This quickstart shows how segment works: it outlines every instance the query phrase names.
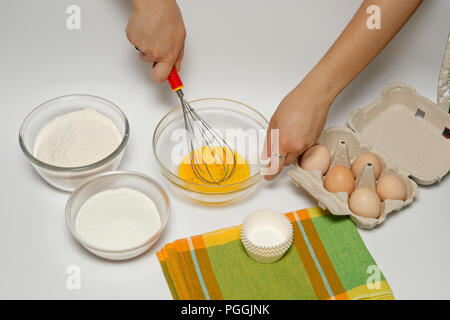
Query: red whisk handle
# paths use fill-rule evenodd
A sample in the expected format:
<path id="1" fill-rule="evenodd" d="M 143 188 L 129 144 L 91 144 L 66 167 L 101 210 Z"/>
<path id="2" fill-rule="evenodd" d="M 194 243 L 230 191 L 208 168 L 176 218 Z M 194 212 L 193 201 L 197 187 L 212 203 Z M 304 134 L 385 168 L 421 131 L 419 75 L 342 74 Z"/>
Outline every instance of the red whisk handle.
<path id="1" fill-rule="evenodd" d="M 168 77 L 168 81 L 173 91 L 175 92 L 183 88 L 183 84 L 181 80 L 175 67 L 175 65 Z"/>

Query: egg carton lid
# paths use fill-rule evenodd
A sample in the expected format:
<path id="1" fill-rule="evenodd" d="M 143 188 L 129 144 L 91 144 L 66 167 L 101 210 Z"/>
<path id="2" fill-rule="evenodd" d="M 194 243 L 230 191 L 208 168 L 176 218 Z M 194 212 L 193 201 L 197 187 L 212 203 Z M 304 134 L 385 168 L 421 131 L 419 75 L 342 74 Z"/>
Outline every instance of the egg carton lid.
<path id="1" fill-rule="evenodd" d="M 437 100 L 439 106 L 443 108 L 445 112 L 450 112 L 450 32 L 449 34 L 446 47 L 443 58 L 442 66 L 440 71 L 438 83 Z"/>
<path id="2" fill-rule="evenodd" d="M 375 147 L 416 181 L 420 184 L 427 185 L 440 181 L 448 172 L 450 168 L 450 139 L 446 139 L 443 135 L 445 128 L 450 128 L 450 114 L 428 99 L 421 95 L 412 87 L 403 83 L 393 83 L 384 89 L 380 97 L 366 107 L 353 111 L 348 118 L 348 124 L 351 129 L 361 135 L 365 141 Z"/>

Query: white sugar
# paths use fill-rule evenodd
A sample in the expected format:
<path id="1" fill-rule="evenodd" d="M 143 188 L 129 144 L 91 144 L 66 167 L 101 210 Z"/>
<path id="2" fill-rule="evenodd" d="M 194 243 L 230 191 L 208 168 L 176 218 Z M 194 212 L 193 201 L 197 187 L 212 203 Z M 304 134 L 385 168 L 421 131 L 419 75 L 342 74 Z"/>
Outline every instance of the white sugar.
<path id="1" fill-rule="evenodd" d="M 80 209 L 76 221 L 76 230 L 78 234 L 83 240 L 92 245 L 103 249 L 116 250 L 127 249 L 141 245 L 159 230 L 161 226 L 161 222 L 157 207 L 149 197 L 138 191 L 127 188 L 120 188 L 103 191 L 96 194 L 87 200 Z"/>

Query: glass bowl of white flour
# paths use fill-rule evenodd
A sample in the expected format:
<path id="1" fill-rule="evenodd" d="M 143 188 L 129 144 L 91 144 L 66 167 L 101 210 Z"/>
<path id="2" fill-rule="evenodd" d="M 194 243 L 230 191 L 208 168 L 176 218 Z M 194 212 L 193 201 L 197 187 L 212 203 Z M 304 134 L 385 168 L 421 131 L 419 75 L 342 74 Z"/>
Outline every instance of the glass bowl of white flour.
<path id="1" fill-rule="evenodd" d="M 41 104 L 30 112 L 22 124 L 19 135 L 19 143 L 25 155 L 42 178 L 51 185 L 61 190 L 72 191 L 92 176 L 103 172 L 116 170 L 119 166 L 127 144 L 129 135 L 129 123 L 124 113 L 113 103 L 103 98 L 90 95 L 77 94 L 63 96 L 52 99 Z"/>
<path id="2" fill-rule="evenodd" d="M 113 260 L 123 260 L 132 258 L 143 253 L 155 244 L 165 229 L 169 219 L 170 203 L 166 192 L 160 184 L 151 178 L 139 173 L 127 171 L 114 171 L 100 174 L 92 178 L 73 192 L 67 203 L 65 212 L 67 225 L 74 238 L 89 251 L 102 258 Z"/>

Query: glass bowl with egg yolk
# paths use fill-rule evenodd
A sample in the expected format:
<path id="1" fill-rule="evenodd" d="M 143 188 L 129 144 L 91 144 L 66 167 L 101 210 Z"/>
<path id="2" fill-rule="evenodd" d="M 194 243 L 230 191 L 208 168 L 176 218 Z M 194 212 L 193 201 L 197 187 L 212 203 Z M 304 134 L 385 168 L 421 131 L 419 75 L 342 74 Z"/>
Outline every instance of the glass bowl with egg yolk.
<path id="1" fill-rule="evenodd" d="M 180 106 L 174 108 L 161 119 L 154 132 L 153 139 L 153 151 L 158 166 L 161 172 L 170 183 L 173 189 L 186 198 L 202 204 L 225 204 L 242 200 L 252 192 L 263 179 L 262 171 L 263 165 L 260 161 L 260 156 L 267 128 L 268 122 L 263 115 L 253 108 L 240 102 L 228 99 L 218 98 L 207 98 L 191 101 L 190 104 L 201 117 L 213 128 L 223 135 L 224 132 L 235 132 L 238 136 L 230 146 L 233 150 L 235 156 L 236 166 L 229 178 L 219 183 L 208 183 L 203 181 L 195 175 L 190 161 L 191 155 L 186 151 L 185 130 L 183 114 Z M 206 163 L 200 165 L 207 166 L 214 178 L 223 176 L 223 166 L 219 163 Z"/>
<path id="2" fill-rule="evenodd" d="M 239 183 L 250 177 L 250 166 L 243 156 L 236 152 L 232 156 L 229 150 L 230 157 L 227 157 L 227 150 L 217 147 L 213 148 L 203 147 L 194 151 L 190 154 L 186 155 L 179 166 L 178 174 L 180 178 L 189 181 L 194 184 L 194 190 L 208 192 L 210 185 L 216 185 L 215 192 L 230 192 L 239 188 Z M 195 160 L 196 164 L 196 170 L 201 172 L 197 175 L 192 164 Z M 212 182 L 217 180 L 217 184 Z"/>

